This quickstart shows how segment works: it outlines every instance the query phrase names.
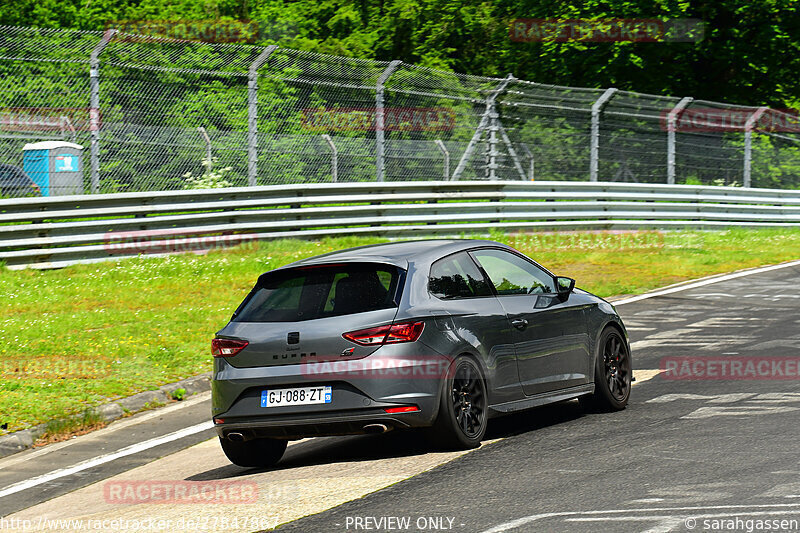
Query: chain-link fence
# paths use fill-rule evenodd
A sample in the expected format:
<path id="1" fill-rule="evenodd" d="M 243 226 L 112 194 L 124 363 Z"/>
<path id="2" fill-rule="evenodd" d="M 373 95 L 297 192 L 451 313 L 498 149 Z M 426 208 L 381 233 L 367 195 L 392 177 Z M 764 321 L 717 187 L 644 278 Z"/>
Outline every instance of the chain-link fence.
<path id="1" fill-rule="evenodd" d="M 734 185 L 791 188 L 800 187 L 800 125 L 792 112 L 622 91 L 545 85 L 509 77 L 490 78 L 440 71 L 395 61 L 383 62 L 316 54 L 283 48 L 183 41 L 109 31 L 99 32 L 0 27 L 0 166 L 0 187 L 5 196 L 16 194 L 7 171 L 10 165 L 24 169 L 36 183 L 50 178 L 49 195 L 76 191 L 60 188 L 56 170 L 44 177 L 29 160 L 36 141 L 64 141 L 82 145 L 83 192 L 147 191 L 216 186 L 237 186 L 336 181 L 443 180 L 583 180 Z"/>

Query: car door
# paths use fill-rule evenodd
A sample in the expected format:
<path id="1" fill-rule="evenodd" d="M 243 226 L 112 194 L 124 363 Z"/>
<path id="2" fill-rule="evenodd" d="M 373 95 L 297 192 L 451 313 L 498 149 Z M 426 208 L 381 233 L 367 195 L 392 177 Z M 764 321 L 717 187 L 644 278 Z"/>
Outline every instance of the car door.
<path id="1" fill-rule="evenodd" d="M 586 324 L 582 305 L 577 305 L 574 297 L 557 295 L 554 277 L 524 257 L 502 249 L 487 248 L 470 251 L 473 257 L 483 269 L 490 280 L 511 324 L 519 374 L 524 394 L 531 396 L 583 384 L 588 380 L 586 363 L 588 349 Z"/>
<path id="2" fill-rule="evenodd" d="M 490 385 L 490 399 L 492 403 L 501 403 L 516 400 L 524 397 L 520 384 L 515 351 L 511 334 L 511 328 L 505 310 L 494 295 L 489 283 L 467 252 L 460 252 L 441 259 L 432 264 L 429 279 L 429 291 L 439 302 L 441 313 L 435 320 L 436 326 L 441 332 L 441 346 L 433 347 L 449 354 L 453 343 L 472 346 L 482 356 Z"/>

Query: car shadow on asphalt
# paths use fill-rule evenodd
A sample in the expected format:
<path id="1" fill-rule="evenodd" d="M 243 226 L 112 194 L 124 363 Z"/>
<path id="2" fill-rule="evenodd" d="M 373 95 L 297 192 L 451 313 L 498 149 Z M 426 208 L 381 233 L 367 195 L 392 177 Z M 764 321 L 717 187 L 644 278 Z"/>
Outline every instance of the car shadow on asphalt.
<path id="1" fill-rule="evenodd" d="M 186 478 L 187 481 L 205 481 L 235 478 L 273 470 L 285 470 L 302 467 L 344 462 L 356 462 L 413 456 L 442 451 L 430 442 L 422 431 L 391 431 L 380 435 L 364 435 L 314 438 L 289 446 L 283 458 L 276 466 L 268 468 L 248 468 L 229 465 L 208 470 Z M 510 437 L 571 421 L 584 416 L 585 412 L 575 400 L 542 407 L 490 420 L 484 441 Z"/>
<path id="2" fill-rule="evenodd" d="M 484 440 L 488 440 L 512 437 L 518 435 L 535 431 L 548 427 L 572 421 L 587 415 L 586 411 L 579 404 L 577 399 L 539 407 L 492 419 L 488 426 Z"/>

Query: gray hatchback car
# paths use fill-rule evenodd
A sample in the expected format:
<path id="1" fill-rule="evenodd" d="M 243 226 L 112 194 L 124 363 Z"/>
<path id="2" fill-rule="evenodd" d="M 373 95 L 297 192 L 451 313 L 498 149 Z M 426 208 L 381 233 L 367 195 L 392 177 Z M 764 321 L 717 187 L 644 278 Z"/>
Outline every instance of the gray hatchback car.
<path id="1" fill-rule="evenodd" d="M 437 442 L 448 447 L 475 447 L 483 438 L 489 417 L 574 398 L 595 409 L 622 410 L 628 402 L 632 377 L 630 350 L 624 325 L 611 304 L 574 286 L 574 279 L 556 276 L 513 248 L 488 240 L 432 240 L 391 243 L 348 249 L 303 260 L 263 274 L 213 342 L 214 368 L 212 387 L 213 420 L 226 456 L 239 466 L 270 466 L 280 459 L 289 440 L 315 436 L 380 433 L 394 429 L 425 428 Z"/>

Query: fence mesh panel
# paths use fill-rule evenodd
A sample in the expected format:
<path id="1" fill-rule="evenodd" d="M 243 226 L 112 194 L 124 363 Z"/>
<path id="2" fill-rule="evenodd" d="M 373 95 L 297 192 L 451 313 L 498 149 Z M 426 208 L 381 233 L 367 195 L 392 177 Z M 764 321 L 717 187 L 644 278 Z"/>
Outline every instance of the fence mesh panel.
<path id="1" fill-rule="evenodd" d="M 82 145 L 83 193 L 166 190 L 200 187 L 262 185 L 336 181 L 481 180 L 588 180 L 800 188 L 800 128 L 796 114 L 761 108 L 623 91 L 557 86 L 516 79 L 512 76 L 478 77 L 401 63 L 332 56 L 275 47 L 185 41 L 126 33 L 0 27 L 0 195 L 11 196 L 30 194 L 35 188 L 20 186 L 18 168 L 28 173 L 32 182 L 49 179 L 48 194 L 70 194 L 75 189 L 60 184 L 58 171 L 33 171 L 30 142 L 53 141 Z M 58 157 L 58 149 L 50 149 L 50 157 Z"/>

